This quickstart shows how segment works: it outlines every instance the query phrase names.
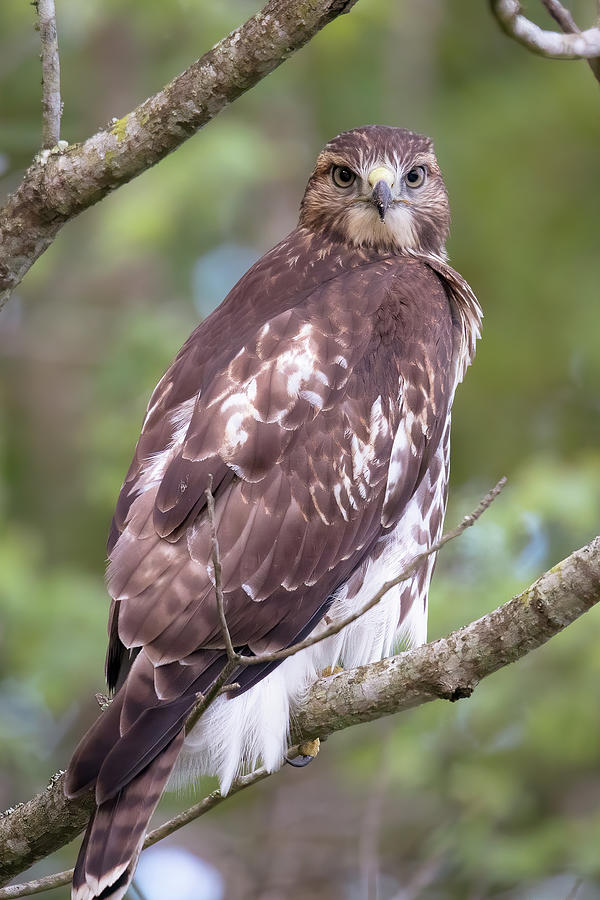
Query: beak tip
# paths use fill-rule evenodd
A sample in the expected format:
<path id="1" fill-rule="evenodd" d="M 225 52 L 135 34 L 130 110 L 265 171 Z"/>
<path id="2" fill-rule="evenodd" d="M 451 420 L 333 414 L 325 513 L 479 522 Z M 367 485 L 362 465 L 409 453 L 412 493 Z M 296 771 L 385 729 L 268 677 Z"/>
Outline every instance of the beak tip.
<path id="1" fill-rule="evenodd" d="M 384 180 L 379 180 L 374 186 L 372 194 L 372 199 L 378 211 L 381 222 L 384 222 L 386 213 L 389 206 L 392 201 L 392 194 L 389 186 Z"/>

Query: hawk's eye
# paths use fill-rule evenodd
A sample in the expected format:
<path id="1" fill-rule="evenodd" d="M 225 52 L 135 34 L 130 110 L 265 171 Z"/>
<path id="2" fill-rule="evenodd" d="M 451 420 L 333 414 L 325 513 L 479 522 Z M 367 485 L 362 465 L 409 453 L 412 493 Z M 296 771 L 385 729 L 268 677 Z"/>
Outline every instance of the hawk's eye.
<path id="1" fill-rule="evenodd" d="M 345 166 L 334 166 L 331 173 L 334 184 L 339 187 L 346 188 L 352 185 L 356 179 L 356 175 L 352 170 Z"/>
<path id="2" fill-rule="evenodd" d="M 426 175 L 426 169 L 422 166 L 417 166 L 408 172 L 405 177 L 405 181 L 408 186 L 412 188 L 416 188 L 421 186 L 424 183 Z"/>

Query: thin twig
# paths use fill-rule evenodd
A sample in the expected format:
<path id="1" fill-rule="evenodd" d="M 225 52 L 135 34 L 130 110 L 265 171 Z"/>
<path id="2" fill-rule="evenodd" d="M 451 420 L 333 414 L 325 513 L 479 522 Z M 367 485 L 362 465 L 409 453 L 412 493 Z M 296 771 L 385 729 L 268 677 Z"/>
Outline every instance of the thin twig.
<path id="1" fill-rule="evenodd" d="M 215 584 L 215 592 L 218 615 L 225 644 L 228 660 L 238 660 L 239 656 L 234 649 L 226 619 L 222 586 L 222 571 L 215 520 L 215 513 L 214 498 L 212 492 L 212 485 L 213 481 L 212 474 L 210 474 L 208 487 L 206 489 L 207 509 L 210 528 L 212 550 L 211 555 L 213 565 Z"/>
<path id="2" fill-rule="evenodd" d="M 492 490 L 487 493 L 472 513 L 464 517 L 461 523 L 453 529 L 445 534 L 425 551 L 415 556 L 400 574 L 386 582 L 374 596 L 356 611 L 326 628 L 318 634 L 309 637 L 281 651 L 253 656 L 240 655 L 237 658 L 240 665 L 260 665 L 265 663 L 283 660 L 338 633 L 361 617 L 381 601 L 387 592 L 399 584 L 409 579 L 422 562 L 449 542 L 460 536 L 464 531 L 475 523 L 496 498 L 503 488 L 507 479 L 503 476 Z"/>
<path id="3" fill-rule="evenodd" d="M 600 57 L 600 28 L 595 27 L 576 33 L 561 34 L 541 28 L 523 15 L 519 0 L 491 0 L 491 9 L 501 28 L 511 37 L 535 53 L 549 58 L 560 59 L 587 59 Z"/>
<path id="4" fill-rule="evenodd" d="M 217 789 L 200 801 L 147 834 L 144 843 L 144 849 L 158 842 L 218 806 L 230 797 L 265 779 L 271 774 L 262 766 L 252 773 L 238 777 L 233 783 L 228 793 L 223 796 Z M 67 884 L 71 882 L 74 870 L 70 869 L 24 883 L 0 888 L 0 900 L 23 897 L 47 891 Z"/>
<path id="5" fill-rule="evenodd" d="M 544 6 L 548 12 L 560 26 L 564 33 L 581 33 L 581 30 L 576 23 L 570 11 L 557 0 L 541 0 Z M 600 57 L 586 60 L 595 78 L 600 82 Z"/>
<path id="6" fill-rule="evenodd" d="M 223 692 L 223 688 L 228 684 L 228 680 L 233 672 L 238 666 L 238 662 L 235 660 L 228 660 L 217 678 L 206 693 L 198 695 L 198 701 L 186 721 L 185 730 L 185 735 L 189 734 L 213 700 Z"/>
<path id="7" fill-rule="evenodd" d="M 575 880 L 575 881 L 565 900 L 575 900 L 578 893 L 583 884 L 583 879 L 580 877 Z"/>
<path id="8" fill-rule="evenodd" d="M 566 8 L 557 0 L 540 0 L 551 16 L 560 26 L 565 33 L 580 33 L 580 30 L 575 21 L 570 11 Z"/>
<path id="9" fill-rule="evenodd" d="M 42 148 L 50 149 L 56 146 L 60 138 L 60 124 L 62 109 L 60 90 L 60 67 L 56 21 L 55 4 L 54 0 L 37 0 L 37 6 L 41 44 L 42 76 Z"/>

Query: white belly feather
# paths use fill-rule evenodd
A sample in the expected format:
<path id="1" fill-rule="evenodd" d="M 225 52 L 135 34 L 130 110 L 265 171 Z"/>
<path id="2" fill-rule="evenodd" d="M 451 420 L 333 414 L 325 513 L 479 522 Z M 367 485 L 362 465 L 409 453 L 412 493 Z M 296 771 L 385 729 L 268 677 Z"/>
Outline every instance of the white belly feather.
<path id="1" fill-rule="evenodd" d="M 347 668 L 368 664 L 391 654 L 395 645 L 403 641 L 408 647 L 425 643 L 427 627 L 427 596 L 434 560 L 433 554 L 423 565 L 422 575 L 391 589 L 374 608 L 340 633 L 294 655 L 245 693 L 232 699 L 218 698 L 187 737 L 171 782 L 177 786 L 206 774 L 218 776 L 222 793 L 227 793 L 236 775 L 262 764 L 271 772 L 282 766 L 288 745 L 290 718 L 309 686 L 325 668 L 341 663 Z M 339 590 L 327 616 L 328 623 L 334 622 L 363 606 L 386 581 L 399 574 L 414 557 L 439 537 L 447 482 L 447 440 L 443 440 L 438 451 L 435 469 L 442 474 L 432 483 L 427 473 L 394 531 L 383 538 L 383 543 L 350 582 Z M 432 516 L 438 514 L 440 526 L 434 534 L 429 526 Z M 423 504 L 424 495 L 435 492 L 432 504 Z M 320 623 L 315 633 L 326 625 Z"/>

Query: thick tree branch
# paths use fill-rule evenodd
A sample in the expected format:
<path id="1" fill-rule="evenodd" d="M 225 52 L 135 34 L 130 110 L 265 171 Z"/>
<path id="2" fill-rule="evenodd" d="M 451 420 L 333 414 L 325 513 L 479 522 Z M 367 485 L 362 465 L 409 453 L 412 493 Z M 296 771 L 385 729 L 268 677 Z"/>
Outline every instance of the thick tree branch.
<path id="1" fill-rule="evenodd" d="M 446 637 L 403 654 L 357 669 L 344 671 L 316 682 L 310 689 L 295 717 L 292 735 L 293 742 L 325 736 L 338 730 L 417 706 L 435 699 L 457 700 L 469 696 L 482 679 L 540 646 L 600 601 L 600 536 L 587 546 L 575 552 L 543 575 L 529 588 L 496 610 Z M 84 826 L 94 801 L 91 794 L 72 802 L 64 799 L 62 774 L 42 794 L 0 818 L 0 883 L 3 883 L 75 837 Z M 0 899 L 22 895 L 8 892 L 0 889 Z"/>
<path id="2" fill-rule="evenodd" d="M 545 573 L 526 590 L 497 609 L 446 637 L 413 650 L 358 669 L 344 671 L 316 682 L 311 688 L 295 719 L 292 736 L 295 740 L 322 737 L 348 727 L 412 708 L 437 699 L 453 701 L 468 697 L 482 679 L 539 647 L 586 612 L 600 600 L 600 535 Z"/>
<path id="3" fill-rule="evenodd" d="M 42 151 L 26 173 L 20 186 L 0 210 L 0 307 L 34 262 L 49 246 L 65 223 L 162 159 L 196 132 L 226 106 L 266 76 L 337 16 L 350 10 L 357 0 L 269 0 L 262 10 L 230 34 L 159 92 L 105 130 L 100 131 L 81 144 Z"/>
<path id="4" fill-rule="evenodd" d="M 491 8 L 502 29 L 511 37 L 535 53 L 546 57 L 558 59 L 588 59 L 600 57 L 600 28 L 593 27 L 586 30 L 564 34 L 542 29 L 523 15 L 519 0 L 491 0 Z"/>
<path id="5" fill-rule="evenodd" d="M 60 90 L 60 68 L 55 7 L 55 0 L 37 0 L 37 6 L 41 44 L 42 76 L 42 147 L 50 149 L 57 145 L 60 137 L 60 124 L 62 109 Z"/>

